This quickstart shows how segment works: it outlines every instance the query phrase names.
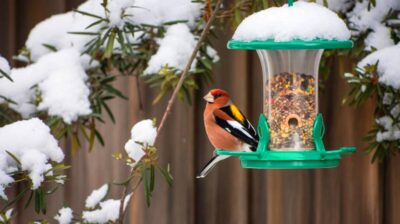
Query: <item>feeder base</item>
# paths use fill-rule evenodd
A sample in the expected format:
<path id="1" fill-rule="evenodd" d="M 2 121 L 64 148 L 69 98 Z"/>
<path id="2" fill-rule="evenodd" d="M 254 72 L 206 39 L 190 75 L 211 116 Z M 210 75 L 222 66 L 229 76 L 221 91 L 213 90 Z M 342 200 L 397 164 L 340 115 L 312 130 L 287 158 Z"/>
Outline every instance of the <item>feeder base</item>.
<path id="1" fill-rule="evenodd" d="M 357 148 L 351 147 L 346 147 L 336 150 L 330 150 L 321 152 L 316 150 L 312 151 L 281 152 L 277 151 L 266 151 L 262 153 L 258 152 L 238 152 L 223 150 L 217 150 L 215 153 L 219 155 L 223 155 L 234 156 L 239 157 L 241 161 L 241 165 L 243 168 L 260 169 L 307 169 L 326 168 L 330 168 L 337 167 L 339 164 L 341 159 L 341 155 L 355 152 Z"/>
<path id="2" fill-rule="evenodd" d="M 322 138 L 324 134 L 324 126 L 322 117 L 319 113 L 315 120 L 313 130 L 313 138 L 315 149 L 308 151 L 272 151 L 268 149 L 269 138 L 270 138 L 268 125 L 264 115 L 261 114 L 258 128 L 258 132 L 260 139 L 256 152 L 238 151 L 216 150 L 214 154 L 239 157 L 243 168 L 259 169 L 305 169 L 328 168 L 338 167 L 342 155 L 356 152 L 356 147 L 345 147 L 335 150 L 325 150 Z"/>

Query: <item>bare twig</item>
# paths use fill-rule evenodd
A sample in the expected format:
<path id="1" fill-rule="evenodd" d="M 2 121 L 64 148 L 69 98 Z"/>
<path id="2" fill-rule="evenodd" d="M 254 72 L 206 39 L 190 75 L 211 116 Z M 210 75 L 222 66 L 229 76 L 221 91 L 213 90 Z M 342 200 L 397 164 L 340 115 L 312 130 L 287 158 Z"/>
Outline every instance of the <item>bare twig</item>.
<path id="1" fill-rule="evenodd" d="M 157 135 L 155 141 L 156 143 L 159 136 L 159 135 L 165 124 L 166 120 L 170 113 L 173 105 L 176 99 L 176 97 L 179 91 L 183 84 L 185 79 L 189 73 L 189 71 L 194 60 L 201 46 L 207 35 L 212 23 L 216 17 L 216 15 L 221 5 L 222 1 L 223 0 L 218 0 L 213 11 L 211 16 L 207 22 L 205 27 L 201 34 L 196 46 L 193 51 L 189 60 L 180 78 L 178 83 L 173 92 L 169 100 L 166 108 L 163 115 L 157 130 Z"/>
<path id="2" fill-rule="evenodd" d="M 117 222 L 120 224 L 123 224 L 123 221 L 125 217 L 126 209 L 124 209 L 125 200 L 127 193 L 128 195 L 129 187 L 129 183 L 126 185 L 125 185 L 124 189 L 120 203 L 119 210 L 119 217 Z M 132 189 L 132 193 L 136 191 L 136 190 L 139 186 L 141 182 L 141 178 Z M 128 203 L 127 201 L 128 205 L 130 201 L 131 200 L 133 195 L 128 199 Z M 131 174 L 132 176 L 135 171 L 135 169 L 132 169 Z"/>

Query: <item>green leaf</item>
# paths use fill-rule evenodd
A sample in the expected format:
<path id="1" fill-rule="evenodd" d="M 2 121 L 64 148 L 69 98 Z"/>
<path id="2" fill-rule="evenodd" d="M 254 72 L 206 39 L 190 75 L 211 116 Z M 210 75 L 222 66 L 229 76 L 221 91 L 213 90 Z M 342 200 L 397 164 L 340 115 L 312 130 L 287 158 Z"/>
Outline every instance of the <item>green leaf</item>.
<path id="1" fill-rule="evenodd" d="M 41 206 L 40 201 L 40 194 L 38 190 L 35 190 L 34 193 L 34 198 L 35 204 L 34 209 L 35 207 L 35 212 L 39 214 L 41 209 L 40 206 Z"/>
<path id="2" fill-rule="evenodd" d="M 6 153 L 16 162 L 17 162 L 18 165 L 21 166 L 21 163 L 19 159 L 12 153 L 6 150 Z"/>
<path id="3" fill-rule="evenodd" d="M 58 49 L 54 46 L 49 44 L 41 44 L 48 49 L 53 52 L 56 52 L 57 50 Z"/>
<path id="4" fill-rule="evenodd" d="M 99 130 L 95 130 L 95 135 L 102 146 L 106 145 L 105 144 L 103 139 L 101 135 L 98 131 Z"/>
<path id="5" fill-rule="evenodd" d="M 106 91 L 107 91 L 111 94 L 117 96 L 126 100 L 128 99 L 125 95 L 121 94 L 123 93 L 121 92 L 112 86 L 107 84 L 108 85 L 103 85 Z"/>
<path id="6" fill-rule="evenodd" d="M 154 191 L 155 183 L 155 169 L 154 165 L 151 165 L 150 168 L 150 191 L 152 192 Z"/>
<path id="7" fill-rule="evenodd" d="M 24 206 L 24 209 L 26 209 L 29 205 L 32 200 L 34 193 L 34 191 L 30 191 L 30 195 Z"/>
<path id="8" fill-rule="evenodd" d="M 2 210 L 4 210 L 11 206 L 13 204 L 21 199 L 22 199 L 22 198 L 29 189 L 27 186 L 24 190 L 19 193 L 16 197 L 9 201 L 7 201 L 7 202 L 4 206 Z"/>
<path id="9" fill-rule="evenodd" d="M 159 166 L 157 166 L 157 168 L 160 172 L 166 181 L 169 186 L 172 186 L 173 180 L 173 178 L 170 172 L 169 173 L 169 169 L 166 170 Z"/>
<path id="10" fill-rule="evenodd" d="M 93 124 L 90 129 L 89 144 L 89 152 L 91 152 L 93 148 L 94 144 L 95 136 L 96 131 L 95 133 L 95 127 Z"/>
<path id="11" fill-rule="evenodd" d="M 0 73 L 5 77 L 12 82 L 13 82 L 12 78 L 8 75 L 10 74 L 8 74 L 4 71 L 0 69 Z"/>
<path id="12" fill-rule="evenodd" d="M 113 123 L 115 123 L 115 119 L 113 114 L 111 110 L 108 106 L 104 101 L 101 101 L 102 104 L 110 118 Z"/>
<path id="13" fill-rule="evenodd" d="M 78 10 L 73 10 L 76 12 L 83 15 L 96 18 L 101 20 L 103 21 L 107 21 L 107 20 L 97 15 L 89 13 L 89 12 L 82 11 Z"/>
<path id="14" fill-rule="evenodd" d="M 88 29 L 99 24 L 105 20 L 101 19 L 99 20 L 98 20 L 92 23 L 85 28 L 86 29 Z"/>
<path id="15" fill-rule="evenodd" d="M 104 58 L 109 58 L 111 57 L 113 52 L 114 42 L 117 30 L 115 27 L 111 32 L 109 38 L 108 36 L 108 41 L 106 47 L 103 57 Z"/>
<path id="16" fill-rule="evenodd" d="M 96 36 L 101 35 L 99 33 L 95 32 L 67 32 L 70 34 L 81 35 L 85 35 Z"/>
<path id="17" fill-rule="evenodd" d="M 144 187 L 144 191 L 146 200 L 146 204 L 149 208 L 151 204 L 151 199 L 150 182 L 149 177 L 147 173 L 148 173 L 147 170 L 149 169 L 143 169 L 142 175 L 143 179 Z"/>

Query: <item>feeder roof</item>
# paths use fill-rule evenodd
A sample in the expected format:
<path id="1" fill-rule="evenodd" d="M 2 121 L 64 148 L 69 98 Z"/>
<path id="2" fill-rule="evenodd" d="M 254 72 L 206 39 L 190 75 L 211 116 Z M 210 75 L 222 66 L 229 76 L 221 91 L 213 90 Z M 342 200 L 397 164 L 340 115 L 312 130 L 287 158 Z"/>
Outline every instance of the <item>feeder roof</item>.
<path id="1" fill-rule="evenodd" d="M 255 13 L 244 19 L 235 32 L 232 39 L 228 44 L 228 47 L 234 49 L 302 49 L 345 48 L 352 48 L 352 42 L 348 40 L 351 36 L 350 32 L 343 20 L 334 12 L 323 6 L 313 3 L 298 1 L 291 6 L 285 5 L 281 7 L 272 7 Z"/>

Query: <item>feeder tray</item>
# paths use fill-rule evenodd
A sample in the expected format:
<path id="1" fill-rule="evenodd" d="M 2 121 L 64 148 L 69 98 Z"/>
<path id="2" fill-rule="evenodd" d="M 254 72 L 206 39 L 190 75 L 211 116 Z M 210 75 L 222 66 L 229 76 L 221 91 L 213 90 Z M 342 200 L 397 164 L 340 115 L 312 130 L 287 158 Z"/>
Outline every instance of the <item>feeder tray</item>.
<path id="1" fill-rule="evenodd" d="M 311 151 L 272 151 L 268 149 L 268 147 L 270 136 L 268 124 L 264 115 L 260 115 L 258 129 L 258 133 L 260 137 L 260 141 L 256 151 L 254 152 L 249 152 L 241 151 L 239 152 L 223 150 L 217 150 L 214 152 L 218 155 L 236 156 L 240 158 L 242 168 L 265 169 L 300 169 L 323 168 L 331 168 L 339 166 L 342 154 L 346 154 L 356 152 L 356 147 L 343 147 L 336 150 L 326 150 L 323 143 L 323 137 L 325 130 L 323 122 L 322 115 L 320 114 L 316 117 L 313 128 L 313 138 L 315 146 L 315 150 Z"/>

